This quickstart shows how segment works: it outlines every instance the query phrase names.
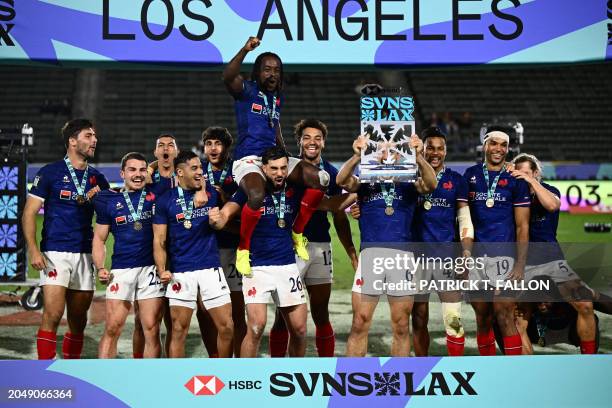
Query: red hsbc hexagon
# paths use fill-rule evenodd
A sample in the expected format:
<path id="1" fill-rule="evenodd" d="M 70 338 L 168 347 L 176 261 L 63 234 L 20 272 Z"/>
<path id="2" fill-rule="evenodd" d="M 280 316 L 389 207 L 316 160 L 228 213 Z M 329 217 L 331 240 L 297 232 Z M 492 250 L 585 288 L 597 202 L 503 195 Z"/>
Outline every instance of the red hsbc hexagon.
<path id="1" fill-rule="evenodd" d="M 224 388 L 225 384 L 217 377 L 213 375 L 202 375 L 200 376 L 193 376 L 186 384 L 185 382 L 185 387 L 193 394 L 197 396 L 206 395 L 216 395 Z"/>

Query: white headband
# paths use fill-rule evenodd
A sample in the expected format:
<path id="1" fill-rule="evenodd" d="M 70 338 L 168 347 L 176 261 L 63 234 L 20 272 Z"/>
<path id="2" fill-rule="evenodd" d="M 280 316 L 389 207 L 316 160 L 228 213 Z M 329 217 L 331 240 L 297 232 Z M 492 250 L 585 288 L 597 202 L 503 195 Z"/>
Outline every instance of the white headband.
<path id="1" fill-rule="evenodd" d="M 510 140 L 509 135 L 504 132 L 500 131 L 492 131 L 484 135 L 484 137 L 483 144 L 487 142 L 489 139 L 494 138 L 502 139 L 504 141 L 509 144 Z"/>

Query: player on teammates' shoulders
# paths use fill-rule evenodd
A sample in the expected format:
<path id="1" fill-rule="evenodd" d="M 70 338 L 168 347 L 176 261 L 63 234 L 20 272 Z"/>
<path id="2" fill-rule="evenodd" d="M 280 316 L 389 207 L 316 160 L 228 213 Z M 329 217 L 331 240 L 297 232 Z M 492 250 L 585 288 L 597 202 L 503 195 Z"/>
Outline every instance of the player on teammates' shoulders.
<path id="1" fill-rule="evenodd" d="M 283 86 L 283 65 L 279 56 L 270 52 L 264 52 L 255 59 L 250 80 L 244 80 L 240 73 L 242 63 L 247 54 L 259 46 L 260 40 L 251 36 L 241 49 L 228 64 L 223 73 L 223 79 L 227 89 L 234 99 L 234 104 L 238 130 L 238 138 L 234 154 L 233 172 L 236 183 L 248 194 L 248 199 L 241 213 L 240 238 L 236 262 L 237 270 L 244 275 L 250 274 L 250 248 L 252 234 L 261 216 L 260 208 L 262 207 L 266 188 L 265 176 L 261 170 L 262 163 L 261 156 L 266 149 L 275 146 L 285 148 L 280 126 L 280 113 L 285 99 L 281 93 Z M 288 180 L 293 184 L 306 186 L 299 211 L 292 227 L 292 238 L 297 255 L 303 259 L 308 261 L 307 243 L 303 233 L 306 225 L 322 199 L 330 180 L 328 173 L 311 164 L 289 156 L 288 169 Z"/>
<path id="2" fill-rule="evenodd" d="M 267 303 L 274 302 L 284 318 L 290 333 L 289 344 L 289 355 L 295 357 L 305 356 L 306 319 L 307 315 L 303 285 L 296 263 L 291 236 L 291 226 L 298 213 L 303 191 L 301 187 L 287 182 L 288 166 L 288 153 L 280 147 L 271 147 L 264 151 L 262 159 L 267 186 L 261 220 L 253 232 L 252 257 L 252 275 L 243 277 L 243 291 L 247 312 L 247 334 L 242 344 L 241 357 L 256 357 L 267 318 Z M 229 202 L 220 211 L 214 210 L 210 216 L 212 225 L 219 229 L 224 228 L 232 217 L 236 216 L 248 198 L 240 188 Z M 348 206 L 350 197 L 340 197 L 322 200 L 318 208 L 324 210 L 338 209 Z"/>

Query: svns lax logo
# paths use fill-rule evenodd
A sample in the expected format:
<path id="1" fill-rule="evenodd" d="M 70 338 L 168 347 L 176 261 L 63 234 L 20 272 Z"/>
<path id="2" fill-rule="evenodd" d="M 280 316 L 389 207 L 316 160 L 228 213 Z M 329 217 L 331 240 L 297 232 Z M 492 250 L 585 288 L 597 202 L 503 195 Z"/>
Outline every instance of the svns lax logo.
<path id="1" fill-rule="evenodd" d="M 206 375 L 200 376 L 194 376 L 186 383 L 184 385 L 192 394 L 197 396 L 208 395 L 216 395 L 223 389 L 225 385 L 218 377 L 214 376 Z"/>

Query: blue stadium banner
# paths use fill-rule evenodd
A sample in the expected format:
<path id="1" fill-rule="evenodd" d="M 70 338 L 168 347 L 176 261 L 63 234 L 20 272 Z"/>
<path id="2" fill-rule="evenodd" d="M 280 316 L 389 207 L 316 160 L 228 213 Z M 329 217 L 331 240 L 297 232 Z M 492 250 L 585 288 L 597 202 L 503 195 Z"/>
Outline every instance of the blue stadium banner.
<path id="1" fill-rule="evenodd" d="M 250 35 L 262 38 L 262 50 L 273 50 L 281 55 L 285 63 L 298 66 L 320 65 L 391 66 L 504 63 L 561 63 L 608 60 L 612 54 L 608 38 L 608 25 L 612 12 L 610 2 L 599 0 L 577 1 L 571 0 L 229 0 L 0 0 L 0 63 L 100 64 L 189 65 L 214 67 L 229 61 Z M 246 62 L 251 63 L 256 55 L 248 55 Z"/>
<path id="2" fill-rule="evenodd" d="M 600 407 L 609 406 L 612 390 L 608 383 L 612 359 L 610 355 L 569 355 L 563 356 L 495 357 L 359 358 L 247 359 L 100 360 L 0 361 L 0 406 L 32 406 L 59 407 L 79 406 L 94 407 L 153 406 L 176 407 L 209 406 L 296 407 L 362 407 L 445 406 L 462 407 L 493 406 L 497 407 L 544 406 L 577 406 Z"/>

